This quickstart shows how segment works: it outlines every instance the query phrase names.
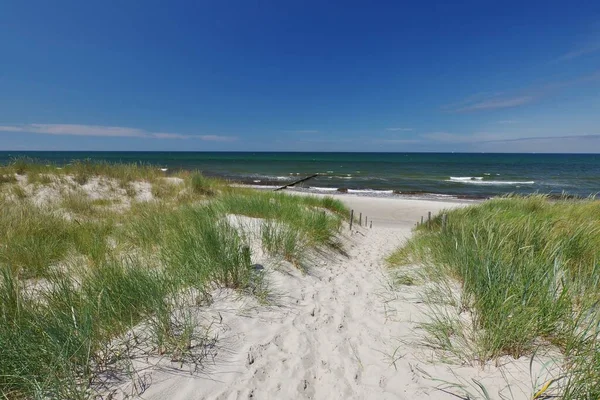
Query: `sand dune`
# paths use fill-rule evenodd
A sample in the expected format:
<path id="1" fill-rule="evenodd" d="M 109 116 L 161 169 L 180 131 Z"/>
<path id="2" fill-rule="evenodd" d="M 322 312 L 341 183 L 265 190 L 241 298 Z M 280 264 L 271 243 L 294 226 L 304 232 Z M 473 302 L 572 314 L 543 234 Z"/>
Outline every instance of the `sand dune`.
<path id="1" fill-rule="evenodd" d="M 219 321 L 214 325 L 219 337 L 213 359 L 205 361 L 203 370 L 194 374 L 164 365 L 151 367 L 139 364 L 144 385 L 140 396 L 145 399 L 358 399 L 457 399 L 444 381 L 475 386 L 473 378 L 485 385 L 493 398 L 499 398 L 498 392 L 514 398 L 530 398 L 532 385 L 528 359 L 513 360 L 502 368 L 444 364 L 432 350 L 421 344 L 423 332 L 418 329 L 418 323 L 426 320 L 426 305 L 421 302 L 419 286 L 408 286 L 400 290 L 391 287 L 383 258 L 408 237 L 415 222 L 429 211 L 461 206 L 465 203 L 389 199 L 341 196 L 348 206 L 373 220 L 373 229 L 358 227 L 347 237 L 348 256 L 330 255 L 321 260 L 305 275 L 295 268 L 266 266 L 271 289 L 275 295 L 275 305 L 261 305 L 251 298 L 245 298 L 226 291 L 215 293 L 214 303 L 203 312 L 204 318 Z M 130 383 L 121 387 L 121 394 L 141 391 L 139 381 L 136 389 Z M 505 386 L 511 384 L 512 396 Z"/>

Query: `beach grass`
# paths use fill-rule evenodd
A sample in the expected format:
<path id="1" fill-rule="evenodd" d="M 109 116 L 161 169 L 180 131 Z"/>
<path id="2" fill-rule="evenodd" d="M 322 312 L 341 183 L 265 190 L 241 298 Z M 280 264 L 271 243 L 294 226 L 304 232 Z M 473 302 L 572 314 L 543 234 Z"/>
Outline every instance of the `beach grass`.
<path id="1" fill-rule="evenodd" d="M 0 263 L 11 268 L 20 275 L 27 276 L 44 276 L 49 266 L 65 257 L 68 250 L 70 233 L 69 228 L 69 223 L 55 213 L 50 210 L 45 210 L 26 201 L 20 204 L 13 205 L 5 201 L 0 208 L 0 224 L 3 228 L 0 232 Z"/>
<path id="2" fill-rule="evenodd" d="M 0 174 L 0 185 L 5 184 L 12 183 L 16 183 L 17 181 L 15 176 L 13 175 L 15 174 Z"/>
<path id="3" fill-rule="evenodd" d="M 243 228 L 230 223 L 231 214 L 263 219 L 258 237 L 265 252 L 300 266 L 310 252 L 323 248 L 339 249 L 339 232 L 342 217 L 347 212 L 340 202 L 330 199 L 309 198 L 229 187 L 222 181 L 205 177 L 200 172 L 182 173 L 177 176 L 182 182 L 165 180 L 163 171 L 151 166 L 117 165 L 84 161 L 61 167 L 40 165 L 31 160 L 19 159 L 0 169 L 0 176 L 9 176 L 0 187 L 0 318 L 0 391 L 4 399 L 57 398 L 88 399 L 98 394 L 94 385 L 99 375 L 114 368 L 131 368 L 128 358 L 129 345 L 121 345 L 124 335 L 146 325 L 145 340 L 135 336 L 136 346 L 159 355 L 170 354 L 173 359 L 201 362 L 200 356 L 186 358 L 184 354 L 203 350 L 196 344 L 208 339 L 208 331 L 193 318 L 188 297 L 191 292 L 205 294 L 218 287 L 261 296 L 264 285 L 252 265 L 252 254 Z M 124 194 L 140 182 L 149 183 L 151 196 L 147 201 L 137 200 L 137 191 L 128 197 Z M 95 191 L 102 180 L 103 198 Z"/>
<path id="4" fill-rule="evenodd" d="M 280 257 L 298 267 L 302 269 L 305 263 L 307 241 L 306 236 L 292 226 L 272 220 L 266 220 L 261 227 L 262 245 L 264 250 L 272 255 Z"/>
<path id="5" fill-rule="evenodd" d="M 574 399 L 600 398 L 600 367 L 598 325 L 600 317 L 597 307 L 600 297 L 600 202 L 591 199 L 579 201 L 551 200 L 544 196 L 536 195 L 525 197 L 513 197 L 490 200 L 478 205 L 444 212 L 448 217 L 447 226 L 442 230 L 441 213 L 431 223 L 419 226 L 411 239 L 387 259 L 394 266 L 418 263 L 423 265 L 422 273 L 431 284 L 431 322 L 424 325 L 434 346 L 455 354 L 464 359 L 482 363 L 506 355 L 516 358 L 531 354 L 538 348 L 551 346 L 564 352 L 566 374 L 556 385 L 562 385 L 563 398 Z"/>
<path id="6" fill-rule="evenodd" d="M 75 160 L 65 165 L 44 164 L 35 159 L 27 157 L 19 157 L 11 160 L 7 165 L 0 166 L 0 174 L 5 175 L 27 175 L 30 183 L 49 183 L 51 176 L 62 176 L 69 175 L 80 185 L 86 184 L 91 178 L 100 176 L 113 179 L 123 185 L 130 182 L 143 180 L 152 181 L 166 175 L 159 167 L 148 164 L 128 163 L 112 163 L 103 161 L 81 160 Z"/>
<path id="7" fill-rule="evenodd" d="M 211 179 L 206 177 L 199 172 L 195 172 L 189 177 L 189 181 L 190 187 L 192 192 L 198 194 L 211 196 L 216 194 L 217 188 L 217 184 L 215 179 Z"/>
<path id="8" fill-rule="evenodd" d="M 270 192 L 254 192 L 245 195 L 235 194 L 224 195 L 219 199 L 219 203 L 227 213 L 243 215 L 256 218 L 262 218 L 266 220 L 279 220 L 294 229 L 306 235 L 307 245 L 323 245 L 335 248 L 339 246 L 337 239 L 337 234 L 341 226 L 343 216 L 348 212 L 340 201 L 326 197 L 299 196 Z"/>

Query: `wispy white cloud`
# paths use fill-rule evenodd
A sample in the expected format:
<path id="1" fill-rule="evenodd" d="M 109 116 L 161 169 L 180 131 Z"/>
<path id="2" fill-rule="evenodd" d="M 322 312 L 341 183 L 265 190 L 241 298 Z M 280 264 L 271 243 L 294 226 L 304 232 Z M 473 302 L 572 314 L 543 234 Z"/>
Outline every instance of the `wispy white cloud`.
<path id="1" fill-rule="evenodd" d="M 481 93 L 467 98 L 457 103 L 442 106 L 442 110 L 459 113 L 468 112 L 486 111 L 509 108 L 520 107 L 534 102 L 568 87 L 600 81 L 600 69 L 590 74 L 580 76 L 572 79 L 552 82 L 506 93 L 495 93 L 491 94 Z"/>
<path id="2" fill-rule="evenodd" d="M 194 136 L 180 134 L 174 133 L 148 133 L 150 134 L 152 138 L 163 139 L 188 139 L 194 137 Z"/>
<path id="3" fill-rule="evenodd" d="M 531 95 L 519 95 L 521 96 L 503 97 L 499 97 L 487 99 L 469 104 L 455 110 L 453 111 L 460 112 L 466 112 L 475 111 L 490 110 L 515 107 L 530 103 L 535 100 L 536 97 Z"/>
<path id="4" fill-rule="evenodd" d="M 284 130 L 283 133 L 302 134 L 312 134 L 319 133 L 319 131 L 317 130 L 310 129 L 307 129 L 303 130 Z"/>
<path id="5" fill-rule="evenodd" d="M 561 140 L 565 139 L 570 140 L 582 140 L 580 139 L 589 140 L 600 140 L 600 134 L 589 134 L 585 135 L 576 135 L 554 136 L 538 136 L 528 137 L 508 138 L 492 140 L 482 141 L 485 143 L 508 142 L 535 141 L 550 140 Z"/>
<path id="6" fill-rule="evenodd" d="M 384 130 L 388 131 L 395 132 L 406 132 L 413 131 L 413 128 L 387 128 Z"/>
<path id="7" fill-rule="evenodd" d="M 206 141 L 225 142 L 231 142 L 237 140 L 237 138 L 235 137 L 230 136 L 210 135 L 201 135 L 199 136 L 192 136 L 195 138 Z"/>
<path id="8" fill-rule="evenodd" d="M 502 138 L 507 136 L 506 135 L 494 133 L 482 132 L 473 133 L 467 134 L 459 134 L 441 131 L 442 132 L 429 132 L 418 136 L 422 138 L 432 142 L 443 143 L 469 143 L 493 140 Z"/>
<path id="9" fill-rule="evenodd" d="M 432 142 L 441 143 L 477 143 L 499 141 L 511 138 L 516 138 L 515 134 L 511 133 L 480 132 L 461 134 L 446 132 L 432 132 L 420 135 L 420 137 Z"/>
<path id="10" fill-rule="evenodd" d="M 503 152 L 524 152 L 547 153 L 595 153 L 600 152 L 600 134 L 589 134 L 585 135 L 547 136 L 521 137 L 517 138 L 475 143 L 470 149 L 478 151 Z"/>
<path id="11" fill-rule="evenodd" d="M 466 137 L 464 135 L 460 135 L 452 133 L 444 132 L 429 132 L 431 133 L 426 133 L 419 135 L 420 137 L 430 141 L 441 142 L 461 142 L 466 141 Z"/>
<path id="12" fill-rule="evenodd" d="M 597 38 L 594 40 L 586 43 L 582 45 L 576 47 L 557 58 L 555 61 L 559 62 L 562 61 L 568 61 L 577 58 L 595 53 L 600 51 L 600 38 Z"/>
<path id="13" fill-rule="evenodd" d="M 0 131 L 13 132 L 20 132 L 35 133 L 55 135 L 93 136 L 114 137 L 144 137 L 149 134 L 139 129 L 122 127 L 108 126 L 85 125 L 73 124 L 27 124 L 25 125 L 0 126 Z"/>
<path id="14" fill-rule="evenodd" d="M 585 140 L 596 147 L 600 146 L 600 134 L 580 134 L 566 135 L 558 133 L 554 135 L 544 135 L 534 136 L 516 132 L 497 133 L 493 132 L 477 132 L 466 134 L 460 134 L 445 132 L 433 132 L 420 135 L 419 137 L 427 141 L 432 145 L 441 144 L 454 144 L 466 146 L 475 146 L 501 144 L 546 142 L 561 143 L 572 141 L 576 141 L 583 144 Z M 597 151 L 599 150 L 590 148 L 588 151 Z"/>
<path id="15" fill-rule="evenodd" d="M 379 139 L 375 140 L 376 143 L 389 144 L 416 144 L 423 143 L 423 140 L 417 139 Z"/>
<path id="16" fill-rule="evenodd" d="M 156 139 L 196 139 L 206 141 L 219 141 L 224 142 L 237 140 L 231 136 L 205 135 L 188 135 L 176 133 L 158 132 L 150 132 L 145 130 L 134 128 L 114 126 L 85 125 L 77 124 L 24 124 L 22 125 L 0 125 L 0 132 L 17 132 L 38 134 L 80 136 L 111 137 L 126 137 Z"/>
<path id="17" fill-rule="evenodd" d="M 296 143 L 349 143 L 356 142 L 362 139 L 358 138 L 303 138 L 298 140 L 297 139 Z M 278 140 L 280 141 L 277 142 L 281 142 L 288 143 L 290 142 Z"/>

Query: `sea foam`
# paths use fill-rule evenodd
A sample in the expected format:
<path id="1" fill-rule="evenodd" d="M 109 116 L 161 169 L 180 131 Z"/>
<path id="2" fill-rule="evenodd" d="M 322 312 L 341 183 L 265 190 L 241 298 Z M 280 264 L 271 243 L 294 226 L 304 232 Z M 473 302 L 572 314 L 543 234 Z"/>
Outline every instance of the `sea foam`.
<path id="1" fill-rule="evenodd" d="M 338 188 L 322 187 L 311 187 L 308 189 L 312 190 L 319 191 L 333 192 L 338 190 Z"/>
<path id="2" fill-rule="evenodd" d="M 479 181 L 483 180 L 483 177 L 472 177 L 468 176 L 466 177 L 450 177 L 450 181 L 464 182 L 467 181 Z"/>
<path id="3" fill-rule="evenodd" d="M 452 179 L 452 176 L 451 179 L 445 181 L 447 182 L 460 183 L 468 184 L 489 185 L 533 185 L 536 181 L 495 181 L 493 180 L 485 181 L 478 179 L 479 180 L 456 179 Z"/>
<path id="4" fill-rule="evenodd" d="M 393 190 L 383 190 L 365 189 L 348 189 L 348 193 L 363 193 L 382 194 L 392 194 L 393 192 Z"/>

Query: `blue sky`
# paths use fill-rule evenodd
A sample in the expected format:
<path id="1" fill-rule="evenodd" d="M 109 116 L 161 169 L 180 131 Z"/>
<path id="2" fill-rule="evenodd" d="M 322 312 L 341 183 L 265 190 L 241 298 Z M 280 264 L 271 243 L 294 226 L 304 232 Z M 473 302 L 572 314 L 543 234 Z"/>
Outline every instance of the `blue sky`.
<path id="1" fill-rule="evenodd" d="M 475 1 L 471 2 L 321 1 L 89 1 L 5 1 L 0 7 L 0 150 L 133 150 L 368 151 L 600 152 L 600 1 L 551 2 Z"/>

